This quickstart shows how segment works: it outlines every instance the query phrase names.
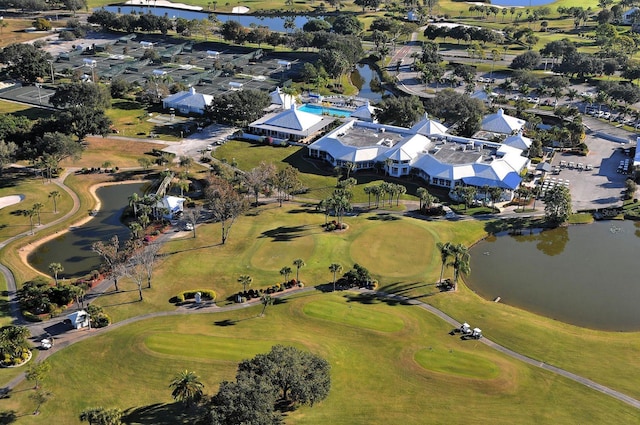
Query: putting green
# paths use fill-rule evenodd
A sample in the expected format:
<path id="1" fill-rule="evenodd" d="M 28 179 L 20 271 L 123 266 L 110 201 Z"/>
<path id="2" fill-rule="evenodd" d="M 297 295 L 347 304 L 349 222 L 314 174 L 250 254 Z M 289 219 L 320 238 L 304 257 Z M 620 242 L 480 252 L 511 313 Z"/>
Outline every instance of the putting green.
<path id="1" fill-rule="evenodd" d="M 151 351 L 162 355 L 190 359 L 212 359 L 237 362 L 254 356 L 259 353 L 269 352 L 274 341 L 217 337 L 195 334 L 158 333 L 147 336 L 144 341 L 145 347 Z"/>
<path id="2" fill-rule="evenodd" d="M 399 220 L 385 223 L 384 227 L 371 227 L 360 234 L 353 242 L 350 248 L 350 254 L 356 263 L 361 264 L 374 274 L 392 277 L 408 277 L 426 273 L 430 265 L 426 260 L 432 257 L 430 253 L 435 243 L 433 236 L 425 229 L 414 224 L 408 220 Z M 424 256 L 419 254 L 413 249 L 407 247 L 423 248 L 428 251 Z"/>
<path id="3" fill-rule="evenodd" d="M 415 361 L 421 366 L 427 370 L 470 378 L 483 379 L 488 379 L 497 378 L 500 372 L 500 368 L 493 362 L 483 357 L 473 354 L 456 350 L 432 349 L 423 349 L 415 353 Z"/>
<path id="4" fill-rule="evenodd" d="M 305 304 L 303 311 L 307 316 L 319 319 L 331 321 L 335 323 L 354 327 L 358 327 L 383 332 L 396 332 L 404 328 L 404 323 L 401 318 L 395 315 L 380 311 L 370 305 L 365 305 L 334 300 L 319 300 Z"/>

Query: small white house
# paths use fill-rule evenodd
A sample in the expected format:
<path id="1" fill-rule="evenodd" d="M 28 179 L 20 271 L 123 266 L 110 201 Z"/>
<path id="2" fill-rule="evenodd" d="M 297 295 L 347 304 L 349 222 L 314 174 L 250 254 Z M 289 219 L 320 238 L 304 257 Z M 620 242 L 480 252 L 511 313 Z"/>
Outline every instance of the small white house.
<path id="1" fill-rule="evenodd" d="M 66 319 L 70 321 L 70 325 L 75 329 L 80 329 L 85 327 L 89 327 L 90 321 L 90 317 L 88 313 L 84 310 L 80 310 L 75 312 L 68 315 Z"/>
<path id="2" fill-rule="evenodd" d="M 183 211 L 183 205 L 186 200 L 183 198 L 172 196 L 165 196 L 159 201 L 157 206 L 166 210 L 166 212 L 163 217 L 170 220 L 173 219 L 176 214 Z"/>

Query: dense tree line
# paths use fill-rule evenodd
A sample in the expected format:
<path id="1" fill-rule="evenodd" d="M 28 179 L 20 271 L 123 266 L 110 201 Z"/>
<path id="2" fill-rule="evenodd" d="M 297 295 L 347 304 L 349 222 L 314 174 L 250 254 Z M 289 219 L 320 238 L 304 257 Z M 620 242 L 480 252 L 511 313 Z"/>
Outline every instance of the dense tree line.
<path id="1" fill-rule="evenodd" d="M 169 17 L 165 16 L 156 16 L 149 13 L 140 15 L 124 14 L 118 15 L 118 14 L 102 9 L 96 11 L 87 18 L 87 21 L 92 24 L 100 25 L 103 29 L 130 32 L 140 31 L 147 32 L 153 32 L 158 31 L 165 35 L 171 29 L 173 29 L 173 24 Z"/>
<path id="2" fill-rule="evenodd" d="M 500 44 L 504 42 L 504 37 L 499 33 L 491 29 L 465 26 L 461 25 L 453 27 L 440 26 L 432 25 L 428 25 L 424 31 L 424 36 L 431 40 L 435 40 L 438 36 L 446 40 L 446 38 L 451 38 L 460 42 L 478 41 L 482 43 L 491 43 Z"/>

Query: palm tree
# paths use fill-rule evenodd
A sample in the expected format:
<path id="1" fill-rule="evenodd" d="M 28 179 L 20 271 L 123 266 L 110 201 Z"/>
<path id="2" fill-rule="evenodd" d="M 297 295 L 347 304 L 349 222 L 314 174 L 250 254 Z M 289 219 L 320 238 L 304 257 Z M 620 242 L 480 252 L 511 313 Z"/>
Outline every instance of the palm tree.
<path id="1" fill-rule="evenodd" d="M 443 278 L 444 269 L 448 259 L 452 255 L 452 251 L 453 245 L 449 242 L 443 243 L 439 241 L 436 245 L 440 252 L 441 258 L 441 270 L 439 282 L 441 283 Z"/>
<path id="2" fill-rule="evenodd" d="M 28 210 L 20 210 L 19 213 L 21 215 L 29 218 L 30 222 L 30 231 L 33 236 L 34 232 L 34 226 L 33 219 L 36 214 L 36 211 L 32 209 Z"/>
<path id="3" fill-rule="evenodd" d="M 262 312 L 261 312 L 260 316 L 264 316 L 265 311 L 268 305 L 272 305 L 274 301 L 270 294 L 266 294 L 261 297 L 261 302 L 263 306 Z"/>
<path id="4" fill-rule="evenodd" d="M 458 279 L 460 274 L 468 274 L 470 271 L 470 255 L 468 249 L 465 245 L 461 244 L 457 244 L 452 246 L 451 251 L 451 255 L 455 258 L 450 264 L 454 269 L 453 289 L 455 290 L 457 286 Z"/>
<path id="5" fill-rule="evenodd" d="M 416 194 L 419 199 L 420 204 L 419 205 L 419 210 L 421 211 L 423 206 L 423 202 L 425 198 L 428 193 L 427 189 L 423 187 L 419 187 L 416 192 Z"/>
<path id="6" fill-rule="evenodd" d="M 187 407 L 190 406 L 192 402 L 197 402 L 202 399 L 204 386 L 197 376 L 194 372 L 185 370 L 185 371 L 179 373 L 170 384 L 170 388 L 172 389 L 172 397 L 177 401 L 183 402 Z"/>
<path id="7" fill-rule="evenodd" d="M 138 204 L 141 200 L 138 194 L 139 193 L 134 193 L 128 198 L 129 202 L 129 206 L 133 208 L 134 214 L 134 215 L 137 219 L 138 208 Z"/>
<path id="8" fill-rule="evenodd" d="M 299 272 L 300 268 L 305 266 L 307 264 L 300 258 L 293 260 L 293 265 L 297 266 L 296 267 L 296 282 L 300 283 L 299 276 Z"/>
<path id="9" fill-rule="evenodd" d="M 343 268 L 339 263 L 331 263 L 329 267 L 329 271 L 333 273 L 333 289 L 334 293 L 336 289 L 336 274 L 342 272 Z"/>
<path id="10" fill-rule="evenodd" d="M 370 210 L 371 206 L 371 195 L 373 192 L 373 187 L 369 186 L 365 186 L 363 189 L 364 193 L 368 195 L 368 207 Z"/>
<path id="11" fill-rule="evenodd" d="M 143 229 L 140 223 L 136 222 L 129 223 L 129 227 L 132 233 L 132 238 L 134 239 L 138 239 Z"/>
<path id="12" fill-rule="evenodd" d="M 59 285 L 58 278 L 58 274 L 64 270 L 63 266 L 59 263 L 55 262 L 49 264 L 48 269 L 53 275 L 56 286 L 57 288 Z"/>
<path id="13" fill-rule="evenodd" d="M 280 275 L 284 276 L 284 282 L 286 283 L 288 280 L 288 276 L 291 274 L 292 270 L 290 267 L 286 266 L 282 268 L 279 270 Z"/>
<path id="14" fill-rule="evenodd" d="M 57 200 L 61 195 L 59 191 L 56 190 L 49 193 L 49 198 L 51 198 L 53 199 L 54 207 L 54 214 L 56 214 L 58 213 L 57 208 Z"/>
<path id="15" fill-rule="evenodd" d="M 394 186 L 396 191 L 395 196 L 396 194 L 396 206 L 400 205 L 399 204 L 399 200 L 400 196 L 406 193 L 407 191 L 406 187 L 402 185 L 398 184 L 397 184 L 395 185 Z"/>
<path id="16" fill-rule="evenodd" d="M 253 279 L 251 276 L 247 275 L 242 275 L 238 278 L 238 282 L 243 285 L 243 292 L 246 293 L 246 287 L 251 285 Z"/>
<path id="17" fill-rule="evenodd" d="M 343 165 L 347 172 L 346 176 L 348 180 L 350 173 L 356 169 L 356 164 L 353 162 L 347 161 L 349 162 L 345 162 Z"/>
<path id="18" fill-rule="evenodd" d="M 40 212 L 41 210 L 44 206 L 44 204 L 40 203 L 37 203 L 33 204 L 33 209 L 35 212 L 37 216 L 38 220 L 38 226 L 41 226 L 41 217 Z"/>

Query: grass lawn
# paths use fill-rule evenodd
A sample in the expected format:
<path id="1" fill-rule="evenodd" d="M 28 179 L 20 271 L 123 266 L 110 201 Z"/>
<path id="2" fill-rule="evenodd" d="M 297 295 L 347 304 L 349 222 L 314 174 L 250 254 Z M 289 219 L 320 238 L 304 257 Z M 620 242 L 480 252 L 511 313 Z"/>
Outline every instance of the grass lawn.
<path id="1" fill-rule="evenodd" d="M 227 305 L 226 299 L 242 289 L 236 280 L 240 274 L 250 274 L 253 278 L 253 289 L 265 288 L 283 280 L 278 271 L 285 266 L 291 266 L 294 259 L 301 258 L 308 264 L 300 270 L 300 279 L 311 284 L 328 283 L 332 276 L 328 269 L 329 263 L 340 262 L 347 271 L 355 262 L 367 267 L 384 288 L 406 291 L 410 287 L 423 294 L 432 294 L 437 290 L 431 282 L 437 280 L 439 269 L 438 253 L 434 252 L 435 244 L 440 238 L 470 243 L 483 236 L 483 223 L 471 223 L 462 230 L 448 222 L 437 224 L 372 212 L 356 217 L 348 217 L 345 221 L 350 227 L 346 233 L 330 233 L 323 231 L 324 214 L 316 212 L 313 206 L 306 208 L 294 203 L 280 208 L 275 204 L 270 204 L 238 219 L 225 246 L 220 245 L 220 224 L 206 224 L 198 227 L 196 240 L 185 232 L 178 233 L 179 238 L 167 242 L 162 250 L 168 254 L 155 271 L 152 288 L 144 291 L 145 303 L 136 303 L 137 294 L 134 282 L 124 280 L 119 284 L 125 292 L 105 296 L 95 302 L 107 308 L 110 315 L 117 321 L 144 313 L 175 309 L 168 301 L 180 291 L 199 288 L 212 289 L 218 293 L 218 305 Z M 414 257 L 417 250 L 421 253 L 418 260 Z M 411 246 L 405 245 L 408 240 L 413 241 Z"/>
<path id="2" fill-rule="evenodd" d="M 38 177 L 28 176 L 24 173 L 8 170 L 0 179 L 0 197 L 15 195 L 24 195 L 24 200 L 16 204 L 0 209 L 0 241 L 31 229 L 29 217 L 18 215 L 19 210 L 31 209 L 35 203 L 41 203 L 45 206 L 40 210 L 40 221 L 42 225 L 58 219 L 72 208 L 72 199 L 65 191 L 53 183 L 49 183 Z M 57 191 L 61 194 L 57 201 L 57 213 L 54 212 L 54 202 L 48 195 L 53 191 Z M 39 224 L 37 215 L 34 219 L 34 228 Z"/>
<path id="3" fill-rule="evenodd" d="M 455 424 L 513 424 L 516 417 L 518 424 L 554 423 L 602 423 L 631 424 L 638 420 L 636 410 L 590 389 L 510 359 L 476 341 L 464 341 L 448 334 L 450 326 L 420 308 L 363 298 L 360 294 L 342 292 L 322 294 L 315 292 L 297 295 L 267 309 L 266 317 L 258 317 L 260 306 L 232 312 L 167 317 L 137 322 L 74 345 L 50 357 L 52 370 L 43 386 L 54 395 L 42 408 L 40 416 L 31 415 L 34 405 L 28 398 L 33 384 L 24 381 L 9 398 L 0 401 L 1 410 L 14 410 L 24 425 L 45 423 L 76 424 L 80 410 L 97 406 L 118 407 L 131 413 L 126 423 L 160 424 L 194 423 L 188 414 L 179 421 L 170 421 L 166 414 L 180 409 L 172 400 L 168 384 L 176 373 L 185 369 L 195 371 L 201 378 L 208 394 L 215 393 L 220 380 L 233 380 L 238 361 L 267 351 L 272 344 L 281 343 L 308 350 L 327 359 L 331 363 L 332 386 L 328 399 L 311 408 L 305 407 L 287 414 L 286 424 L 448 423 Z M 451 412 L 452 406 L 464 406 L 457 415 Z"/>
<path id="4" fill-rule="evenodd" d="M 148 154 L 154 149 L 162 149 L 165 145 L 149 142 L 142 141 L 117 140 L 119 139 L 96 137 L 88 137 L 86 141 L 87 147 L 79 160 L 67 160 L 62 163 L 63 166 L 77 167 L 82 168 L 101 167 L 107 159 L 111 164 L 111 168 L 117 166 L 122 169 L 127 168 L 136 168 L 140 167 L 138 159 L 145 157 L 153 161 L 155 157 Z"/>
<path id="5" fill-rule="evenodd" d="M 10 114 L 18 116 L 24 116 L 29 119 L 33 120 L 50 116 L 53 112 L 49 110 L 3 100 L 0 100 L 0 114 Z"/>
<path id="6" fill-rule="evenodd" d="M 144 108 L 142 104 L 131 100 L 113 99 L 111 108 L 106 111 L 106 115 L 113 121 L 113 128 L 118 130 L 121 136 L 146 139 L 150 133 L 154 133 L 164 140 L 172 141 L 176 141 L 180 140 L 180 135 L 178 130 L 173 130 L 168 126 L 158 125 L 149 121 L 150 117 L 149 110 Z M 155 115 L 156 112 L 151 112 Z"/>

